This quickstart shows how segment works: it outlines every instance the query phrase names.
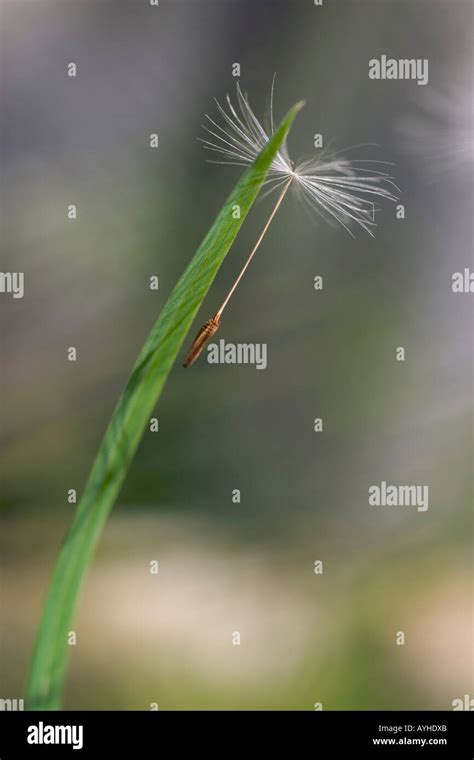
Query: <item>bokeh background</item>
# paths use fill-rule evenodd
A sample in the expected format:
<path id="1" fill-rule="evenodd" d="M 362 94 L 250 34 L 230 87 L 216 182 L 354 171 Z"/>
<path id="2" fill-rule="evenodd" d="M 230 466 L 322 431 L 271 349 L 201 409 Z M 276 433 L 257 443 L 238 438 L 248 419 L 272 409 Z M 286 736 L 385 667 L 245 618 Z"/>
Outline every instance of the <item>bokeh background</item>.
<path id="1" fill-rule="evenodd" d="M 275 71 L 277 117 L 301 97 L 308 101 L 291 131 L 291 155 L 311 154 L 315 132 L 336 150 L 350 147 L 349 156 L 391 161 L 406 210 L 406 220 L 397 220 L 393 204 L 383 205 L 375 239 L 311 220 L 293 200 L 286 201 L 227 312 L 220 336 L 231 342 L 267 342 L 269 367 L 263 372 L 248 366 L 209 366 L 203 359 L 189 372 L 175 365 L 158 405 L 159 434 L 146 433 L 95 556 L 76 619 L 64 707 L 87 709 L 172 709 L 312 709 L 320 701 L 325 709 L 451 709 L 452 700 L 472 693 L 472 295 L 452 293 L 451 274 L 472 265 L 472 173 L 474 154 L 472 114 L 472 4 L 467 0 L 327 0 L 318 8 L 309 0 L 163 0 L 154 8 L 145 0 L 3 0 L 3 271 L 25 271 L 25 298 L 2 297 L 2 512 L 1 697 L 21 698 L 35 631 L 52 565 L 75 507 L 67 502 L 68 488 L 81 491 L 110 415 L 140 347 L 174 285 L 240 174 L 240 168 L 211 165 L 198 141 L 205 112 L 215 115 L 213 100 L 235 90 L 232 63 L 241 63 L 241 81 L 259 115 L 265 112 Z M 195 327 L 214 313 L 265 220 L 272 198 L 256 203 L 207 298 Z M 429 59 L 429 85 L 368 79 L 368 60 L 381 55 Z M 368 507 L 367 487 L 381 482 L 430 485 L 430 509 Z M 66 209 L 77 203 L 78 220 L 67 221 Z M 76 80 L 65 75 L 71 60 L 79 66 Z M 159 149 L 149 149 L 149 134 L 159 132 Z M 67 362 L 67 347 L 77 347 L 78 362 Z M 405 346 L 406 362 L 395 361 L 396 347 Z M 313 432 L 314 417 L 323 417 L 324 432 Z M 148 289 L 151 275 L 161 278 L 158 292 Z M 153 559 L 160 560 L 160 576 L 148 573 Z M 321 293 L 312 288 L 315 275 L 325 278 Z M 396 631 L 405 631 L 406 646 L 396 646 Z M 241 633 L 241 647 L 231 646 L 232 631 Z M 314 560 L 323 560 L 323 575 L 313 574 Z M 241 504 L 231 502 L 234 488 L 241 488 Z"/>

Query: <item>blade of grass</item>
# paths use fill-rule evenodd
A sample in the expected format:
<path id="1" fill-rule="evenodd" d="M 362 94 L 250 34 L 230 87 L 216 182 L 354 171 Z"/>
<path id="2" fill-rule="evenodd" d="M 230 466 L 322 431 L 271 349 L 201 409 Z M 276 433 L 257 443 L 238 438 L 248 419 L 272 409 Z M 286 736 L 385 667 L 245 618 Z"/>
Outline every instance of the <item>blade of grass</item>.
<path id="1" fill-rule="evenodd" d="M 45 602 L 34 648 L 26 694 L 26 709 L 59 709 L 68 658 L 68 636 L 82 583 L 106 520 L 122 485 L 131 461 L 182 343 L 205 296 L 222 262 L 233 242 L 262 185 L 274 156 L 283 142 L 302 103 L 298 103 L 289 112 L 256 160 L 243 175 L 228 198 L 211 228 L 171 294 L 143 347 L 134 366 L 128 382 L 115 410 L 98 453 L 72 523 L 60 550 Z M 232 212 L 237 204 L 240 208 L 240 218 L 234 219 Z"/>

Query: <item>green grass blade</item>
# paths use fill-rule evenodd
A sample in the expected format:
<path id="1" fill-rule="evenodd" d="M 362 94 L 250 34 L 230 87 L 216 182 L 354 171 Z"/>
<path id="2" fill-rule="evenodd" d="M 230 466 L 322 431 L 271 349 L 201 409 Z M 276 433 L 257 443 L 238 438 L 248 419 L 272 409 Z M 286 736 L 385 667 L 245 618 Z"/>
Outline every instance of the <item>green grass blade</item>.
<path id="1" fill-rule="evenodd" d="M 302 104 L 298 103 L 291 109 L 259 156 L 243 175 L 227 200 L 201 245 L 175 287 L 145 343 L 134 366 L 128 383 L 118 403 L 98 453 L 69 531 L 60 550 L 43 610 L 30 669 L 26 698 L 26 709 L 59 709 L 69 652 L 67 640 L 81 586 L 102 530 L 124 480 L 129 466 L 178 352 L 198 310 L 221 264 L 236 236 L 261 187 L 273 159 Z M 240 206 L 240 219 L 234 219 L 231 212 L 236 205 Z"/>

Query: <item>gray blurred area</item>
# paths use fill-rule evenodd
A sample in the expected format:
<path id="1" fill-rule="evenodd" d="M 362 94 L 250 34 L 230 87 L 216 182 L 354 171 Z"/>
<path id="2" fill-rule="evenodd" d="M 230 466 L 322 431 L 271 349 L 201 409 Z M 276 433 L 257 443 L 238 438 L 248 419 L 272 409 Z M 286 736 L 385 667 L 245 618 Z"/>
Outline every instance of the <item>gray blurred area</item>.
<path id="1" fill-rule="evenodd" d="M 450 709 L 453 700 L 473 691 L 472 630 L 472 306 L 474 295 L 452 293 L 452 273 L 471 267 L 474 141 L 472 86 L 472 3 L 462 0 L 325 0 L 321 8 L 309 0 L 161 0 L 155 8 L 146 0 L 6 0 L 2 1 L 3 136 L 3 270 L 25 272 L 24 299 L 0 295 L 2 372 L 1 554 L 2 558 L 1 697 L 21 697 L 36 627 L 53 562 L 75 506 L 67 503 L 68 488 L 82 489 L 108 421 L 141 346 L 174 285 L 242 171 L 210 163 L 199 141 L 205 113 L 216 116 L 215 101 L 235 92 L 232 63 L 241 63 L 241 83 L 258 115 L 267 111 L 274 72 L 276 117 L 301 98 L 307 100 L 288 139 L 292 158 L 312 153 L 314 134 L 323 133 L 325 145 L 355 158 L 389 161 L 407 217 L 397 220 L 394 204 L 383 203 L 375 236 L 310 219 L 294 199 L 286 200 L 226 313 L 219 336 L 231 342 L 267 342 L 268 368 L 208 365 L 204 358 L 186 372 L 177 361 L 156 408 L 161 432 L 145 434 L 90 571 L 75 626 L 79 642 L 72 653 L 65 706 L 72 709 L 179 709 L 313 709 L 317 701 L 327 709 Z M 212 315 L 235 278 L 271 209 L 272 197 L 257 201 L 219 273 L 192 331 Z M 368 506 L 368 487 L 381 482 L 429 485 L 429 509 Z M 368 60 L 381 56 L 429 59 L 429 83 L 369 80 Z M 67 205 L 77 204 L 78 219 L 67 220 Z M 148 574 L 152 559 L 160 560 L 160 576 Z M 67 347 L 77 347 L 78 361 L 67 362 Z M 149 148 L 149 134 L 159 133 L 159 149 Z M 151 275 L 159 275 L 159 291 L 148 288 Z M 77 78 L 66 76 L 70 61 L 77 63 Z M 323 432 L 312 430 L 315 417 L 323 418 Z M 241 504 L 232 503 L 232 489 L 241 489 Z M 323 276 L 323 291 L 313 290 L 316 275 Z M 398 346 L 405 347 L 405 362 L 395 361 Z M 232 646 L 233 631 L 241 632 L 241 647 Z M 395 644 L 398 631 L 406 633 L 405 647 Z M 321 576 L 312 571 L 316 560 L 324 562 Z"/>

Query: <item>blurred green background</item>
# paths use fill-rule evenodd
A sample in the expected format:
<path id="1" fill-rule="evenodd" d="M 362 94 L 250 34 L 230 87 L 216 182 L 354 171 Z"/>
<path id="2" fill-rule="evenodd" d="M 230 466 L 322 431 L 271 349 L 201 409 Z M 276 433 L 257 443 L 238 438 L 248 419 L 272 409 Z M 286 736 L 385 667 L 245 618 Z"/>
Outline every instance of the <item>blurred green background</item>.
<path id="1" fill-rule="evenodd" d="M 312 154 L 315 132 L 336 150 L 350 147 L 349 157 L 392 161 L 407 217 L 398 221 L 393 204 L 383 205 L 375 239 L 309 219 L 294 200 L 286 200 L 227 313 L 219 336 L 231 342 L 267 342 L 269 368 L 208 365 L 204 359 L 186 372 L 176 364 L 157 408 L 160 432 L 146 433 L 97 552 L 75 622 L 65 707 L 83 709 L 188 709 L 311 709 L 317 701 L 326 709 L 451 709 L 452 700 L 472 692 L 472 295 L 452 293 L 451 274 L 472 265 L 472 3 L 461 0 L 325 0 L 321 8 L 309 0 L 163 0 L 154 8 L 145 0 L 3 1 L 4 270 L 25 272 L 25 298 L 2 297 L 1 698 L 21 697 L 36 627 L 53 562 L 75 507 L 67 502 L 67 489 L 81 490 L 113 408 L 137 354 L 166 299 L 241 171 L 211 164 L 198 141 L 205 112 L 215 116 L 214 99 L 235 91 L 232 63 L 240 62 L 242 85 L 260 116 L 266 112 L 273 73 L 277 72 L 275 106 L 278 118 L 300 97 L 308 101 L 290 133 L 291 156 Z M 215 312 L 265 221 L 272 199 L 257 202 L 210 292 L 195 327 Z M 369 507 L 367 489 L 379 482 L 430 485 L 430 509 Z M 429 59 L 429 85 L 409 81 L 371 81 L 367 61 L 382 56 Z M 77 204 L 78 220 L 67 221 L 67 205 Z M 149 133 L 159 133 L 159 149 L 149 149 Z M 323 417 L 324 432 L 313 433 L 313 418 Z M 67 362 L 67 347 L 77 347 L 78 362 Z M 77 79 L 65 75 L 70 61 L 77 63 Z M 405 346 L 406 362 L 395 361 L 396 347 Z M 148 289 L 151 275 L 159 275 L 159 292 Z M 149 562 L 159 560 L 160 575 L 149 575 Z M 406 646 L 396 646 L 396 631 L 405 631 Z M 322 292 L 312 288 L 317 274 L 325 279 Z M 314 560 L 323 561 L 323 575 L 313 574 Z M 240 631 L 241 647 L 232 645 L 232 631 Z M 241 489 L 241 504 L 231 502 L 235 488 Z"/>

